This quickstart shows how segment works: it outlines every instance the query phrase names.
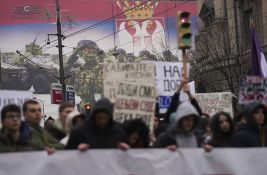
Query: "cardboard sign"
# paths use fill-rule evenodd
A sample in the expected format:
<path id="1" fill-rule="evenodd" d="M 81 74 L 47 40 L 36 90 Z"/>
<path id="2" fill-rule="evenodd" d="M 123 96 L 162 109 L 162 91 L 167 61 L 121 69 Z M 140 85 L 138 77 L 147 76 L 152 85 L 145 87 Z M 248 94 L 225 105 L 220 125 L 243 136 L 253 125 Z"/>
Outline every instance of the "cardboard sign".
<path id="1" fill-rule="evenodd" d="M 195 97 L 201 108 L 203 113 L 206 113 L 210 115 L 211 116 L 217 113 L 222 111 L 227 112 L 233 117 L 232 98 L 232 94 L 229 92 L 222 92 L 218 93 L 203 93 L 195 94 Z"/>
<path id="2" fill-rule="evenodd" d="M 154 115 L 155 105 L 157 94 L 155 84 L 154 64 L 143 64 L 135 63 L 133 64 L 108 64 L 104 66 L 104 96 L 108 98 L 113 102 L 115 106 L 114 117 L 115 120 L 121 123 L 127 120 L 138 118 L 141 118 L 151 129 L 153 125 L 153 119 Z"/>
<path id="3" fill-rule="evenodd" d="M 256 102 L 254 101 L 260 102 L 264 104 L 267 104 L 267 78 L 263 78 L 251 76 L 248 76 L 241 86 L 239 92 L 239 104 L 247 104 L 251 102 Z"/>

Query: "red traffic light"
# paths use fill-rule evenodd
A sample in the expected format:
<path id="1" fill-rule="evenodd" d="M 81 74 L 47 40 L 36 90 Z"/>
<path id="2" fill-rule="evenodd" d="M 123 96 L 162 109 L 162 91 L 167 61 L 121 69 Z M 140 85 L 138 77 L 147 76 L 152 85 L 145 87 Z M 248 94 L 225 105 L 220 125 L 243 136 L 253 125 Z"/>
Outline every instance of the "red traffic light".
<path id="1" fill-rule="evenodd" d="M 88 110 L 92 109 L 91 108 L 91 106 L 92 105 L 89 104 L 85 105 L 85 109 Z"/>

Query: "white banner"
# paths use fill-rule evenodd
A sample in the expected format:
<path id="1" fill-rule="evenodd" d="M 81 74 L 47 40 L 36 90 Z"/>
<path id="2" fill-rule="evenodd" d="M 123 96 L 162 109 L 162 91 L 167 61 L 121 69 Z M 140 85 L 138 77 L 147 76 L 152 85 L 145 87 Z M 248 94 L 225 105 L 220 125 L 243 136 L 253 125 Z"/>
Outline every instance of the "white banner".
<path id="1" fill-rule="evenodd" d="M 28 91 L 18 91 L 4 90 L 0 90 L 0 112 L 4 106 L 10 104 L 16 104 L 22 107 L 24 102 L 29 99 L 32 99 L 33 97 L 33 96 L 32 92 Z"/>
<path id="2" fill-rule="evenodd" d="M 152 149 L 142 149 L 138 150 L 132 150 L 124 152 L 119 150 L 90 150 L 84 153 L 81 153 L 77 151 L 59 151 L 52 155 L 48 155 L 44 152 L 17 153 L 9 154 L 1 154 L 0 165 L 0 175 L 76 175 L 145 175 L 266 175 L 267 169 L 266 163 L 267 149 L 214 149 L 211 153 L 207 153 L 202 149 L 180 149 L 176 152 L 172 152 L 165 149 L 158 150 Z"/>
<path id="3" fill-rule="evenodd" d="M 115 106 L 114 115 L 115 120 L 121 123 L 127 120 L 138 118 L 142 118 L 146 123 L 152 130 L 153 124 L 153 120 L 155 108 L 157 93 L 155 85 L 154 64 L 147 64 L 133 63 L 131 64 L 108 64 L 104 66 L 104 96 L 108 98 L 113 102 Z"/>
<path id="4" fill-rule="evenodd" d="M 233 117 L 232 98 L 232 94 L 229 92 L 221 92 L 219 93 L 203 93 L 195 94 L 195 97 L 201 108 L 203 113 L 206 113 L 210 115 L 211 116 L 218 112 L 225 111 L 223 112 L 228 112 Z"/>

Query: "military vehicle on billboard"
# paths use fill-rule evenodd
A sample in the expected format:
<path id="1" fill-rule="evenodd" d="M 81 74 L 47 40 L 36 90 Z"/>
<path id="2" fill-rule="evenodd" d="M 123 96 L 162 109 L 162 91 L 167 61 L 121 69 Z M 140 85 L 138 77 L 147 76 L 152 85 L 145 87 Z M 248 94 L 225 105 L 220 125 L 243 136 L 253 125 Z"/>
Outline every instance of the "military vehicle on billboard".
<path id="1" fill-rule="evenodd" d="M 57 79 L 59 71 L 59 66 L 53 62 L 51 62 L 51 57 L 41 56 L 35 56 L 30 59 L 37 64 L 34 64 L 30 62 L 28 62 L 21 65 L 28 69 L 29 75 L 30 80 L 27 82 L 32 85 L 35 92 L 35 93 L 40 94 L 45 94 L 50 93 L 50 89 L 51 83 L 55 83 L 58 82 L 58 79 Z"/>
<path id="2" fill-rule="evenodd" d="M 30 62 L 19 63 L 15 65 L 5 62 L 2 63 L 2 68 L 3 76 L 2 74 L 3 84 L 2 82 L 3 86 L 4 89 L 13 90 L 30 90 L 32 86 L 36 94 L 45 94 L 50 93 L 50 89 L 51 83 L 55 83 L 58 82 L 57 76 L 58 78 L 59 67 L 54 63 L 49 62 L 46 60 L 51 60 L 51 57 L 41 56 L 35 56 L 30 59 L 37 64 L 34 64 Z"/>
<path id="3" fill-rule="evenodd" d="M 2 62 L 1 62 L 2 80 L 2 87 L 3 89 L 14 90 L 26 90 L 30 89 L 31 85 L 30 86 L 28 82 L 29 78 L 29 73 L 27 69 L 25 67 L 13 65 L 8 63 Z"/>

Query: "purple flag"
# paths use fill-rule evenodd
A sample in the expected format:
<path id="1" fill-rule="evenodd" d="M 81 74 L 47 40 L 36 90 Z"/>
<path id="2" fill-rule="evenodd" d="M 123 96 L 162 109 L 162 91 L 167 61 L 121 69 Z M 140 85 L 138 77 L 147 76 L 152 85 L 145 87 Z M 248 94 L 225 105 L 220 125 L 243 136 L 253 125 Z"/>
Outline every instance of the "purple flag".
<path id="1" fill-rule="evenodd" d="M 264 78 L 267 78 L 267 64 L 266 59 L 262 51 L 262 49 L 260 45 L 259 41 L 256 34 L 255 27 L 253 26 L 251 27 L 252 43 L 252 75 L 257 76 Z"/>

